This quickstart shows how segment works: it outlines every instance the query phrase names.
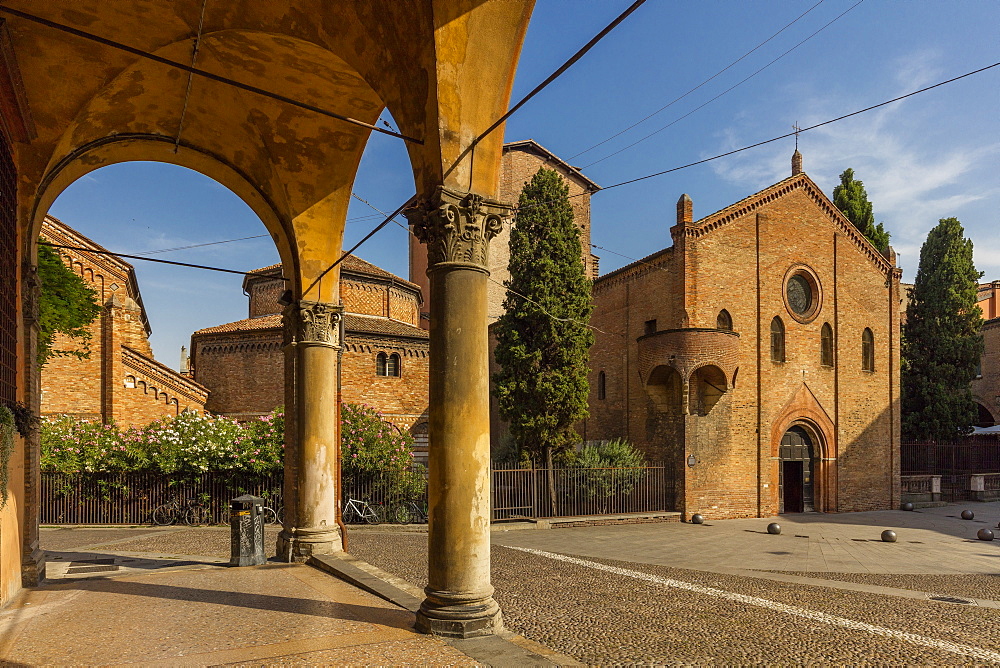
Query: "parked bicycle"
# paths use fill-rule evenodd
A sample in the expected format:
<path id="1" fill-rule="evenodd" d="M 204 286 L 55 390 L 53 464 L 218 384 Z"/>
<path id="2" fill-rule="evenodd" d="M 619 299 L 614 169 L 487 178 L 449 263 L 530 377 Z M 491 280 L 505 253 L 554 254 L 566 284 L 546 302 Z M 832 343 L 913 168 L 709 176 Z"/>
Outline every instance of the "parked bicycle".
<path id="1" fill-rule="evenodd" d="M 362 523 L 375 524 L 379 524 L 380 520 L 378 513 L 374 510 L 370 504 L 365 501 L 349 498 L 347 503 L 344 507 L 342 515 L 344 522 L 350 524 L 358 524 Z"/>
<path id="2" fill-rule="evenodd" d="M 284 510 L 282 506 L 278 506 L 276 510 L 266 506 L 262 508 L 263 520 L 265 525 L 283 524 Z"/>
<path id="3" fill-rule="evenodd" d="M 155 508 L 151 515 L 152 523 L 159 526 L 166 526 L 182 522 L 186 525 L 191 526 L 208 523 L 211 518 L 210 508 L 200 500 L 192 499 L 185 501 L 181 497 L 177 497 Z"/>

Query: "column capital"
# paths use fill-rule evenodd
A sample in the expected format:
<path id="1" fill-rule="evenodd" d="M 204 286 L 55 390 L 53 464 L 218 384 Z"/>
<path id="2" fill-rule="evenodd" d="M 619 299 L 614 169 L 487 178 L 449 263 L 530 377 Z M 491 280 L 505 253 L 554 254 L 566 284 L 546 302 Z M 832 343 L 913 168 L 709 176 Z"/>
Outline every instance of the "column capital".
<path id="1" fill-rule="evenodd" d="M 488 272 L 488 244 L 510 219 L 513 207 L 477 194 L 453 190 L 439 185 L 432 196 L 423 200 L 404 212 L 417 238 L 428 247 L 428 273 L 442 265 L 457 265 Z"/>
<path id="2" fill-rule="evenodd" d="M 341 348 L 341 330 L 340 326 L 344 310 L 343 306 L 326 302 L 299 300 L 286 307 L 283 312 L 283 322 L 285 329 L 287 343 L 324 345 L 336 348 Z"/>

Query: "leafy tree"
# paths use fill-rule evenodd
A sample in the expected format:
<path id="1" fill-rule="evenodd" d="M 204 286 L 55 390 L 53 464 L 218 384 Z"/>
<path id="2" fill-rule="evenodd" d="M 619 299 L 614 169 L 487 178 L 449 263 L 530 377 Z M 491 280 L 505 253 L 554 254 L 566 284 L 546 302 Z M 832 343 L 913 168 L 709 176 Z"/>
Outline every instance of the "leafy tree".
<path id="1" fill-rule="evenodd" d="M 592 309 L 590 282 L 584 273 L 579 233 L 568 198 L 568 187 L 557 172 L 541 168 L 521 192 L 517 218 L 511 233 L 508 289 L 504 304 L 505 312 L 497 322 L 496 359 L 502 369 L 494 377 L 501 418 L 509 422 L 512 437 L 519 451 L 543 456 L 550 465 L 553 455 L 566 451 L 581 439 L 572 427 L 575 422 L 587 416 L 588 382 L 588 352 L 594 337 L 587 325 Z"/>
<path id="2" fill-rule="evenodd" d="M 849 168 L 840 175 L 841 185 L 835 187 L 833 193 L 834 203 L 841 211 L 872 243 L 883 254 L 887 253 L 889 245 L 890 235 L 884 228 L 882 223 L 875 225 L 872 205 L 868 198 L 862 181 L 854 179 L 854 170 Z"/>
<path id="3" fill-rule="evenodd" d="M 983 351 L 983 340 L 980 330 L 983 320 L 976 300 L 978 279 L 983 275 L 974 268 L 972 240 L 964 238 L 963 225 L 955 218 L 945 218 L 931 231 L 921 249 L 918 271 L 907 309 L 907 319 L 903 329 L 902 356 L 902 430 L 909 438 L 945 441 L 969 432 L 977 419 L 977 408 L 969 389 Z"/>
<path id="4" fill-rule="evenodd" d="M 38 341 L 38 363 L 43 366 L 51 357 L 72 356 L 82 360 L 90 357 L 89 343 L 92 336 L 88 326 L 97 318 L 101 311 L 97 295 L 82 279 L 65 265 L 57 252 L 49 247 L 40 245 L 38 249 L 38 275 L 42 285 L 42 290 L 39 308 L 40 331 Z M 78 349 L 56 350 L 53 346 L 56 333 L 64 334 L 79 345 Z"/>

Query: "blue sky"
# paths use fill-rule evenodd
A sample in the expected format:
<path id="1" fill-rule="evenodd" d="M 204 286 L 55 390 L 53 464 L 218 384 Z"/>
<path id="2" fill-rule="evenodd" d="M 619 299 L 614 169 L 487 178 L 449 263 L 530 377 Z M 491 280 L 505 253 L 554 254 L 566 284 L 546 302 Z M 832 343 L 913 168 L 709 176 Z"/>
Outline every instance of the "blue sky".
<path id="1" fill-rule="evenodd" d="M 991 1 L 805 0 L 724 0 L 690 3 L 650 0 L 579 62 L 507 123 L 506 140 L 532 138 L 575 165 L 602 186 L 678 166 L 789 132 L 793 123 L 805 127 L 1000 61 L 1000 3 Z M 912 282 L 922 241 L 940 217 L 958 216 L 975 244 L 975 262 L 988 280 L 1000 277 L 1000 73 L 999 68 L 800 136 L 805 171 L 830 195 L 841 171 L 850 166 L 866 185 L 878 221 L 886 223 L 906 279 Z M 99 169 L 70 186 L 53 205 L 51 213 L 113 251 L 135 253 L 262 234 L 265 229 L 251 211 L 227 189 L 191 171 L 155 163 L 131 163 Z M 598 193 L 593 197 L 592 238 L 604 273 L 669 245 L 676 200 L 685 191 L 692 197 L 697 219 L 787 176 L 794 142 L 788 139 L 679 172 Z M 157 359 L 174 367 L 193 330 L 246 317 L 247 305 L 236 276 L 136 262 L 139 280 L 153 329 L 152 342 Z M 626 0 L 538 0 L 523 50 L 513 99 L 525 94 L 629 4 Z M 370 140 L 354 190 L 381 210 L 393 210 L 414 191 L 403 144 L 378 134 Z M 277 262 L 277 255 L 268 237 L 155 255 L 160 258 L 246 270 Z M 358 251 L 360 256 L 402 276 L 407 276 L 407 232 L 391 224 Z M 806 15 L 731 68 L 635 128 L 586 153 L 581 152 L 660 109 L 732 63 L 812 7 Z M 370 208 L 356 201 L 349 215 L 345 244 L 352 244 L 377 223 Z M 657 134 L 605 160 L 600 159 L 672 123 Z"/>

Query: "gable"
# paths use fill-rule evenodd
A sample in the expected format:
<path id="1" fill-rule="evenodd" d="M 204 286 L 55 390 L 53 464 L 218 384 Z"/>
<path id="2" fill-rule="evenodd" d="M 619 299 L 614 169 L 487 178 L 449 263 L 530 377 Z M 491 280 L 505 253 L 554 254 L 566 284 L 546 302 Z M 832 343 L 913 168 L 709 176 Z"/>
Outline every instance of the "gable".
<path id="1" fill-rule="evenodd" d="M 687 225 L 677 225 L 671 230 L 673 235 L 682 234 L 686 237 L 695 239 L 711 234 L 744 217 L 761 211 L 769 205 L 783 198 L 789 197 L 796 193 L 805 194 L 825 220 L 859 250 L 877 270 L 886 275 L 894 270 L 893 263 L 886 259 L 805 173 L 800 173 L 784 180 L 708 216 Z"/>

